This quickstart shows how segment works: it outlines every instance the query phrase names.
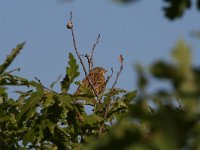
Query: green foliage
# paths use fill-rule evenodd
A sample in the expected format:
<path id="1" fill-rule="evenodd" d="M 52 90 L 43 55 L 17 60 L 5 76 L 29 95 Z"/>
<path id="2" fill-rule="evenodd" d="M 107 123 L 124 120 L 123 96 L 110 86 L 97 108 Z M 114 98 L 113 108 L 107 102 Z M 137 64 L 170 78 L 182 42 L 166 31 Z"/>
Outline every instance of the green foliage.
<path id="1" fill-rule="evenodd" d="M 173 20 L 174 19 L 182 16 L 185 10 L 190 8 L 191 6 L 191 1 L 189 0 L 166 0 L 164 0 L 170 4 L 166 7 L 164 9 L 166 17 Z"/>
<path id="2" fill-rule="evenodd" d="M 192 61 L 191 50 L 184 40 L 179 40 L 172 51 L 172 61 L 158 61 L 151 65 L 148 72 L 141 65 L 137 65 L 136 69 L 138 76 L 138 91 L 130 91 L 128 92 L 123 89 L 118 88 L 106 90 L 97 100 L 90 94 L 86 94 L 81 96 L 77 96 L 67 93 L 71 85 L 79 74 L 75 58 L 70 52 L 69 56 L 68 67 L 66 67 L 66 76 L 61 83 L 61 94 L 44 87 L 40 82 L 31 81 L 4 71 L 0 75 L 0 149 L 83 149 L 89 150 L 114 149 L 119 150 L 123 149 L 127 150 L 138 149 L 144 150 L 151 149 L 199 149 L 200 147 L 199 101 L 200 93 L 200 69 L 192 66 Z M 152 78 L 157 79 L 157 81 L 169 81 L 172 88 L 168 90 L 161 88 L 151 93 L 147 92 L 149 87 L 151 88 L 150 82 Z M 24 91 L 16 91 L 19 96 L 14 99 L 9 97 L 8 88 L 11 86 L 20 86 L 24 87 Z M 56 84 L 58 80 L 52 83 L 51 87 Z M 88 106 L 92 111 L 87 111 Z"/>
<path id="3" fill-rule="evenodd" d="M 197 0 L 196 5 L 197 3 L 197 7 L 200 11 L 200 0 Z"/>
<path id="4" fill-rule="evenodd" d="M 70 54 L 69 52 L 69 62 L 68 60 L 69 67 L 66 67 L 66 75 L 62 82 L 61 83 L 61 88 L 63 93 L 67 92 L 69 88 L 71 83 L 73 82 L 75 78 L 79 76 L 80 72 L 79 74 L 78 69 L 79 68 L 77 64 L 76 65 L 76 60 L 71 52 Z"/>
<path id="5" fill-rule="evenodd" d="M 17 45 L 16 48 L 13 49 L 10 55 L 8 55 L 6 59 L 2 65 L 0 65 L 0 74 L 2 74 L 12 62 L 15 58 L 20 52 L 21 51 L 25 44 L 25 42 L 22 43 Z"/>
<path id="6" fill-rule="evenodd" d="M 166 3 L 167 3 L 165 7 L 163 9 L 164 13 L 166 18 L 170 20 L 174 20 L 180 18 L 184 15 L 185 11 L 191 8 L 193 2 L 194 4 L 194 1 L 190 0 L 162 0 Z M 113 0 L 115 1 L 123 3 L 121 4 L 126 4 L 130 2 L 136 2 L 140 0 Z M 196 0 L 196 7 L 199 11 L 200 9 L 200 0 Z"/>

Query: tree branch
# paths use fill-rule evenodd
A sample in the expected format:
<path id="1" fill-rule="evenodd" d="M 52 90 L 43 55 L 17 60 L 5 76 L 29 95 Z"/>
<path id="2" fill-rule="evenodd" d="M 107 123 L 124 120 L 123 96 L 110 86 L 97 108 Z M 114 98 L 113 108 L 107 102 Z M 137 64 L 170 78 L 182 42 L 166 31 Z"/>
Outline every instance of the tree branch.
<path id="1" fill-rule="evenodd" d="M 111 103 L 111 97 L 113 93 L 114 88 L 116 85 L 118 81 L 118 79 L 123 69 L 123 63 L 124 59 L 122 55 L 119 56 L 120 65 L 121 63 L 119 71 L 117 73 L 116 79 L 115 80 L 110 91 L 109 100 L 108 100 L 106 105 L 105 108 L 105 112 L 103 117 L 105 118 L 103 119 L 106 119 L 108 115 L 109 109 L 110 111 Z M 99 130 L 99 135 L 101 135 L 103 131 L 104 123 L 105 122 L 103 122 L 100 127 Z M 106 79 L 109 80 L 109 78 Z"/>
<path id="2" fill-rule="evenodd" d="M 98 98 L 98 95 L 96 91 L 95 90 L 94 86 L 88 76 L 88 74 L 85 66 L 83 61 L 81 57 L 81 54 L 80 54 L 76 45 L 76 42 L 73 28 L 72 17 L 72 11 L 70 14 L 70 20 L 67 25 L 67 28 L 71 30 L 72 37 L 73 39 L 73 43 L 76 54 L 78 57 L 84 71 L 86 77 L 88 81 L 91 86 L 94 93 L 97 98 Z"/>
<path id="3" fill-rule="evenodd" d="M 91 54 L 89 58 L 89 69 L 92 70 L 93 66 L 93 57 L 94 51 L 96 47 L 99 42 L 100 36 L 100 35 L 99 33 L 97 39 L 92 48 Z"/>

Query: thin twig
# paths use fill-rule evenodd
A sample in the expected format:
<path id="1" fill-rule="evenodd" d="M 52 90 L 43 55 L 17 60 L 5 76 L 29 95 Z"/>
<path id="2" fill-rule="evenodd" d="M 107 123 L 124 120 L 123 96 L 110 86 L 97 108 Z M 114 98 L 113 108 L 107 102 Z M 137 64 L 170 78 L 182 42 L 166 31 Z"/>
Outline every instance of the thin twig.
<path id="1" fill-rule="evenodd" d="M 56 94 L 58 93 L 46 87 L 41 83 L 40 78 L 39 80 L 36 76 L 35 79 L 35 80 L 40 83 L 42 87 L 48 91 L 52 92 Z"/>
<path id="2" fill-rule="evenodd" d="M 70 13 L 70 20 L 72 23 L 72 10 Z"/>
<path id="3" fill-rule="evenodd" d="M 100 35 L 99 33 L 97 39 L 92 48 L 91 54 L 89 58 L 89 69 L 92 70 L 93 66 L 93 57 L 94 51 L 96 47 L 99 42 L 100 36 Z"/>
<path id="4" fill-rule="evenodd" d="M 116 79 L 115 80 L 110 91 L 110 93 L 109 97 L 110 97 L 108 101 L 107 102 L 106 106 L 105 107 L 105 112 L 103 117 L 106 119 L 108 115 L 109 109 L 110 111 L 111 103 L 111 97 L 113 93 L 114 88 L 116 85 L 118 81 L 118 79 L 123 69 L 123 63 L 124 59 L 122 55 L 119 56 L 120 65 L 121 63 L 119 71 L 117 73 Z M 99 130 L 99 135 L 101 135 L 103 131 L 104 123 L 105 122 L 103 122 L 100 127 Z"/>
<path id="5" fill-rule="evenodd" d="M 91 86 L 94 93 L 97 98 L 98 98 L 98 95 L 94 87 L 94 86 L 88 76 L 88 74 L 85 66 L 80 54 L 76 45 L 76 42 L 73 28 L 74 27 L 70 28 L 72 35 L 74 48 L 77 56 L 78 56 L 80 62 L 84 71 L 86 77 L 88 81 Z M 70 21 L 73 26 L 72 19 L 72 11 L 70 14 Z"/>
<path id="6" fill-rule="evenodd" d="M 98 34 L 98 36 L 95 43 L 94 43 L 91 51 L 91 55 L 85 54 L 87 55 L 82 55 L 80 56 L 86 57 L 86 58 L 88 62 L 89 70 L 90 72 L 93 68 L 93 64 L 94 66 L 93 61 L 93 57 L 94 51 L 96 47 L 99 42 L 100 36 L 100 34 Z"/>
<path id="7" fill-rule="evenodd" d="M 9 71 L 6 73 L 10 73 L 9 74 L 15 71 L 18 71 L 19 73 L 20 69 L 21 68 L 16 68 L 14 69 Z"/>
<path id="8" fill-rule="evenodd" d="M 119 77 L 123 69 L 123 63 L 124 59 L 122 55 L 120 55 L 119 57 L 120 65 L 121 63 L 120 69 L 117 73 L 117 75 L 114 83 L 111 89 L 112 92 L 114 88 L 117 83 Z M 111 94 L 112 94 L 112 93 L 111 92 Z"/>
<path id="9" fill-rule="evenodd" d="M 111 67 L 111 73 L 107 78 L 105 84 L 106 86 L 107 84 L 111 78 L 113 74 L 114 70 L 113 72 L 113 67 Z"/>
<path id="10" fill-rule="evenodd" d="M 116 79 L 115 80 L 110 91 L 110 98 L 112 96 L 114 89 L 114 88 L 117 83 L 119 77 L 123 69 L 123 59 L 122 55 L 121 54 L 119 58 L 120 62 L 120 65 L 121 63 L 119 71 L 117 73 Z M 110 99 L 107 103 L 105 112 L 104 117 L 105 118 L 107 118 L 108 112 L 110 108 L 111 102 L 111 101 Z"/>
<path id="11" fill-rule="evenodd" d="M 90 56 L 88 54 L 84 55 L 80 55 L 86 58 L 88 62 L 89 73 L 91 70 L 90 65 L 91 67 L 90 63 L 91 64 L 90 60 Z"/>

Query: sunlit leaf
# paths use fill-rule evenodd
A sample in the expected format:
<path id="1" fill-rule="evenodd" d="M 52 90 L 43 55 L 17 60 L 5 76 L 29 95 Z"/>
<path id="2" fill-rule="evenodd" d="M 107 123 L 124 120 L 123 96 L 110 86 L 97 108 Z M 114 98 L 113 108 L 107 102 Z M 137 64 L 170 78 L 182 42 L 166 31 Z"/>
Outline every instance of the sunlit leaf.
<path id="1" fill-rule="evenodd" d="M 25 44 L 25 42 L 22 43 L 17 45 L 16 48 L 15 47 L 9 55 L 8 55 L 6 59 L 2 65 L 0 65 L 0 74 L 2 74 L 8 67 L 13 61 L 23 48 Z"/>
<path id="2" fill-rule="evenodd" d="M 36 110 L 36 106 L 40 103 L 41 99 L 41 93 L 37 92 L 36 93 L 32 93 L 30 98 L 28 98 L 26 103 L 22 106 L 21 106 L 20 110 L 21 110 L 18 116 L 17 117 L 18 123 L 22 122 L 21 121 L 21 118 L 28 113 L 29 116 L 26 117 L 32 117 L 33 114 Z M 25 117 L 26 121 L 28 118 Z"/>
<path id="3" fill-rule="evenodd" d="M 45 96 L 45 98 L 43 104 L 44 108 L 50 107 L 49 106 L 54 104 L 55 102 L 54 97 L 53 99 L 54 94 L 52 93 L 47 93 Z"/>
<path id="4" fill-rule="evenodd" d="M 62 82 L 61 83 L 61 88 L 63 93 L 67 92 L 69 88 L 71 83 L 73 82 L 75 78 L 79 76 L 80 73 L 78 71 L 78 64 L 76 64 L 76 60 L 71 52 L 70 54 L 69 52 L 69 58 L 68 65 L 70 66 L 66 67 L 66 75 Z"/>
<path id="5" fill-rule="evenodd" d="M 192 60 L 191 51 L 190 49 L 186 43 L 183 39 L 180 39 L 177 43 L 177 44 L 173 50 L 172 53 L 173 58 L 177 61 L 178 65 L 184 69 L 189 68 L 191 64 L 191 58 Z"/>
<path id="6" fill-rule="evenodd" d="M 56 83 L 60 80 L 61 76 L 61 75 L 55 80 L 57 81 L 52 82 L 50 86 L 51 90 L 53 88 Z"/>

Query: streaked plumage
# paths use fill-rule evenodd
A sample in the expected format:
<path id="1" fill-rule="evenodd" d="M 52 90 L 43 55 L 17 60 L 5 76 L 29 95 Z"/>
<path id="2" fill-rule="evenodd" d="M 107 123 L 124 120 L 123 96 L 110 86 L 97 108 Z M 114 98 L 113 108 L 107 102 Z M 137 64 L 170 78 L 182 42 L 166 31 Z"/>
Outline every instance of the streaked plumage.
<path id="1" fill-rule="evenodd" d="M 104 76 L 107 71 L 104 68 L 100 67 L 96 67 L 94 68 L 89 72 L 88 76 L 90 79 L 90 80 L 92 83 L 97 94 L 98 95 L 102 93 L 105 89 L 105 78 Z M 77 92 L 76 90 L 75 95 L 79 95 L 84 94 L 81 90 L 83 88 L 87 88 L 89 89 L 94 93 L 91 86 L 88 81 L 86 77 L 85 77 L 82 82 L 82 85 L 78 87 Z"/>

